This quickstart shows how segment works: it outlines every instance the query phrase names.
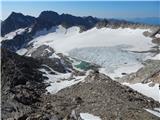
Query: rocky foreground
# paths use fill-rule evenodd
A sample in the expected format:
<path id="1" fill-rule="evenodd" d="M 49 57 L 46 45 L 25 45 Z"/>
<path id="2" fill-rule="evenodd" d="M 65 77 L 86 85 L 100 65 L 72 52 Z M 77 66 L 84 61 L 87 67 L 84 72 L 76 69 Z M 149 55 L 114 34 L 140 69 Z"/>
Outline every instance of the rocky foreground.
<path id="1" fill-rule="evenodd" d="M 2 104 L 2 119 L 5 120 L 68 120 L 81 120 L 80 113 L 90 113 L 99 116 L 103 120 L 158 120 L 159 118 L 148 112 L 144 109 L 151 109 L 155 108 L 160 107 L 160 103 L 157 102 L 152 99 L 145 96 L 137 92 L 130 88 L 112 80 L 107 76 L 96 71 L 91 71 L 85 79 L 84 81 L 70 87 L 64 89 L 60 91 L 56 94 L 48 94 L 45 88 L 48 86 L 45 82 L 48 79 L 42 75 L 44 74 L 38 70 L 42 64 L 40 60 L 36 60 L 32 58 L 20 56 L 7 50 L 2 49 L 2 66 Z"/>

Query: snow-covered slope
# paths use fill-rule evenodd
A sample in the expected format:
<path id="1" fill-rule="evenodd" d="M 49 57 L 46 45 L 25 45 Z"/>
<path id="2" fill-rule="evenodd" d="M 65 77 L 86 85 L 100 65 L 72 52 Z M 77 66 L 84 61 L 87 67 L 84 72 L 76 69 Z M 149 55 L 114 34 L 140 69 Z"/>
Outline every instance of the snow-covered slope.
<path id="1" fill-rule="evenodd" d="M 117 77 L 121 77 L 123 75 L 120 73 L 129 73 L 134 72 L 139 69 L 142 65 L 141 63 L 148 55 L 149 54 L 141 53 L 134 53 L 130 51 L 146 51 L 151 49 L 154 45 L 151 40 L 153 40 L 149 37 L 145 37 L 142 32 L 148 31 L 152 31 L 149 29 L 139 29 L 123 28 L 113 29 L 109 28 L 105 28 L 97 29 L 96 27 L 84 32 L 80 33 L 80 28 L 76 26 L 67 29 L 60 25 L 59 26 L 53 27 L 49 30 L 44 29 L 40 31 L 37 32 L 33 38 L 35 38 L 28 45 L 32 44 L 33 48 L 29 50 L 30 52 L 35 50 L 37 48 L 42 45 L 48 45 L 53 48 L 56 52 L 62 53 L 76 58 L 95 63 L 99 65 L 100 65 L 106 69 L 105 72 L 111 76 L 113 78 Z"/>
<path id="2" fill-rule="evenodd" d="M 123 84 L 128 86 L 141 93 L 145 95 L 154 99 L 155 100 L 160 102 L 160 95 L 159 84 L 155 84 L 154 86 L 149 86 L 150 83 L 146 84 L 138 83 L 134 84 L 124 83 Z"/>
<path id="3" fill-rule="evenodd" d="M 143 34 L 144 31 L 151 31 L 148 29 L 138 29 L 122 28 L 116 29 L 106 28 L 96 29 L 98 28 L 93 28 L 85 32 L 79 33 L 80 30 L 79 27 L 72 27 L 68 29 L 63 28 L 65 27 L 59 26 L 55 29 L 55 32 L 51 32 L 49 31 L 47 35 L 45 30 L 40 31 L 35 35 L 39 34 L 39 36 L 32 40 L 33 45 L 36 47 L 43 44 L 47 44 L 55 48 L 55 50 L 59 52 L 66 53 L 75 48 L 92 47 L 108 47 L 120 45 L 124 45 L 131 46 L 128 48 L 127 49 L 135 51 L 140 51 L 149 50 L 153 45 L 152 41 L 151 43 L 151 38 L 147 37 L 146 38 Z M 51 30 L 52 31 L 53 27 Z"/>
<path id="4" fill-rule="evenodd" d="M 3 37 L 1 37 L 1 40 L 8 40 L 12 39 L 17 35 L 19 35 L 25 32 L 26 28 L 22 28 L 18 29 L 7 34 Z"/>
<path id="5" fill-rule="evenodd" d="M 63 28 L 65 27 L 59 26 L 57 27 L 53 27 L 48 31 L 46 31 L 46 29 L 37 32 L 34 37 L 36 39 L 34 39 L 28 44 L 33 44 L 34 48 L 36 48 L 44 44 L 49 45 L 49 46 L 54 48 L 57 52 L 63 53 L 65 53 L 63 52 L 67 50 L 65 48 L 68 48 L 72 46 L 72 44 L 68 45 L 70 46 L 65 45 L 66 43 L 63 43 L 63 41 L 67 41 L 67 39 L 69 39 L 73 36 L 77 34 L 79 34 L 79 29 L 80 31 L 79 27 L 72 27 L 68 29 Z M 64 45 L 62 48 L 60 45 L 61 44 L 62 46 L 62 44 Z M 54 43 L 57 42 L 59 43 Z M 59 46 L 59 50 L 58 48 Z M 64 46 L 67 46 L 65 47 Z"/>
<path id="6" fill-rule="evenodd" d="M 50 74 L 44 69 L 40 69 L 40 71 L 44 73 L 44 76 L 48 77 L 47 83 L 48 83 L 51 85 L 46 88 L 49 93 L 54 94 L 61 90 L 62 89 L 69 87 L 82 81 L 83 81 L 86 76 L 73 76 L 72 73 L 68 73 L 64 74 L 56 72 L 57 74 L 58 75 Z"/>
<path id="7" fill-rule="evenodd" d="M 160 108 L 154 108 L 154 110 L 146 109 L 145 110 L 156 116 L 160 118 Z"/>
<path id="8" fill-rule="evenodd" d="M 160 60 L 160 53 L 158 54 L 151 59 L 155 60 Z"/>

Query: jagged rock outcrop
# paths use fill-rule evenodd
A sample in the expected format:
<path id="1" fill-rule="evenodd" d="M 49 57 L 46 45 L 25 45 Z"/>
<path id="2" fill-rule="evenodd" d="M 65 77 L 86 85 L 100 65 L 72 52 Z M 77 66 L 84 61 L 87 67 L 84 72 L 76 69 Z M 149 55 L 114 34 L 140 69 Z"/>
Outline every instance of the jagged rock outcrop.
<path id="1" fill-rule="evenodd" d="M 51 55 L 55 53 L 55 50 L 52 48 L 46 45 L 41 45 L 43 46 L 39 46 L 36 50 L 34 50 L 30 53 L 29 54 L 31 54 L 31 57 L 36 58 L 41 58 L 39 57 L 47 58 L 51 56 Z M 29 53 L 25 53 L 27 54 Z"/>
<path id="2" fill-rule="evenodd" d="M 1 35 L 3 36 L 8 33 L 17 29 L 22 28 L 28 27 L 32 25 L 33 23 L 34 25 L 35 19 L 35 18 L 31 16 L 26 15 L 28 16 L 26 16 L 21 13 L 18 13 L 12 12 L 10 16 L 5 20 L 2 22 L 1 27 Z"/>
<path id="3" fill-rule="evenodd" d="M 20 49 L 27 45 L 27 44 L 32 38 L 32 36 L 28 33 L 24 32 L 26 33 L 20 35 L 16 35 L 12 40 L 5 40 L 1 42 L 2 45 L 1 46 L 2 48 L 7 49 L 11 51 L 15 52 Z"/>
<path id="4" fill-rule="evenodd" d="M 36 20 L 36 22 L 33 27 L 32 34 L 33 34 L 37 33 L 35 32 L 39 30 L 45 29 L 49 30 L 51 27 L 61 25 L 66 28 L 68 28 L 74 26 L 79 26 L 84 30 L 86 30 L 91 28 L 95 26 L 95 25 L 99 20 L 99 19 L 91 17 L 92 16 L 85 17 L 81 17 L 73 16 L 69 14 L 63 14 L 59 15 L 59 14 L 53 11 L 43 11 Z"/>
<path id="5" fill-rule="evenodd" d="M 43 83 L 44 79 L 41 72 L 36 69 L 40 67 L 40 63 L 32 58 L 23 57 L 16 54 L 12 52 L 7 51 L 9 50 L 2 49 L 1 54 L 2 55 L 1 58 L 2 61 L 1 66 L 2 70 L 1 79 L 2 93 L 1 91 L 2 99 L 1 109 L 2 111 L 2 119 L 13 118 L 17 119 L 18 118 L 25 113 L 31 112 L 33 110 L 32 109 L 31 105 L 35 103 L 40 101 L 40 95 L 45 92 L 45 87 L 47 86 Z"/>
<path id="6" fill-rule="evenodd" d="M 58 72 L 62 73 L 71 72 L 72 69 L 73 71 L 72 62 L 67 56 L 63 56 L 65 55 L 58 53 L 60 54 L 55 53 L 55 50 L 49 46 L 47 45 L 42 45 L 35 49 L 32 49 L 26 52 L 25 55 L 28 55 L 36 59 L 41 62 L 41 64 L 47 65 L 49 67 Z"/>

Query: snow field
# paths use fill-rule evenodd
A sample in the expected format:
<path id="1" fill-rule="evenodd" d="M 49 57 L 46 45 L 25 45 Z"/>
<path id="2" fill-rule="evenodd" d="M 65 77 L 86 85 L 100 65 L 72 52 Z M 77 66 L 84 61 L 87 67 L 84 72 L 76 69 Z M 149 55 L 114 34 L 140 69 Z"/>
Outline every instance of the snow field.
<path id="1" fill-rule="evenodd" d="M 59 73 L 58 75 L 50 74 L 44 69 L 40 69 L 40 71 L 45 73 L 44 76 L 48 77 L 48 80 L 46 80 L 47 83 L 51 83 L 49 84 L 51 85 L 46 88 L 49 93 L 54 94 L 55 94 L 59 91 L 67 87 L 69 87 L 80 82 L 84 80 L 85 76 L 72 76 L 72 75 L 71 73 L 67 73 L 65 74 Z"/>
<path id="2" fill-rule="evenodd" d="M 60 25 L 61 26 L 54 27 L 49 30 L 48 33 L 44 30 L 37 32 L 36 36 L 35 34 L 35 39 L 34 39 L 29 43 L 33 43 L 34 47 L 41 46 L 39 45 L 45 44 L 49 45 L 55 49 L 58 52 L 66 53 L 75 48 L 94 47 L 108 47 L 122 45 L 126 45 L 131 47 L 127 48 L 127 49 L 135 51 L 138 51 L 149 50 L 151 46 L 152 48 L 153 43 L 151 42 L 151 38 L 147 37 L 146 38 L 143 34 L 144 31 L 149 31 L 149 29 L 143 30 L 145 29 L 136 29 L 134 30 L 129 28 L 121 29 L 123 28 L 116 29 L 106 28 L 96 29 L 98 28 L 93 28 L 87 31 L 80 33 L 79 34 L 80 28 L 78 27 L 71 27 L 67 29 L 66 29 Z"/>
<path id="3" fill-rule="evenodd" d="M 63 53 L 63 54 L 71 56 L 71 57 L 79 59 L 90 62 L 100 65 L 104 68 L 105 68 L 106 73 L 110 75 L 113 79 L 116 77 L 122 77 L 122 72 L 128 74 L 132 72 L 136 72 L 138 69 L 142 67 L 141 63 L 148 55 L 144 53 L 134 53 L 130 51 L 143 51 L 148 50 L 154 45 L 151 41 L 151 38 L 147 37 L 146 38 L 143 34 L 144 31 L 151 31 L 148 29 L 143 29 L 117 28 L 119 29 L 103 28 L 99 29 L 95 28 L 90 29 L 90 30 L 79 33 L 80 29 L 79 27 L 75 26 L 67 29 L 59 25 L 60 26 L 53 27 L 48 31 L 45 29 L 37 32 L 33 39 L 29 44 L 33 43 L 33 49 L 29 51 L 31 51 L 35 50 L 38 47 L 42 45 L 48 45 L 54 49 L 58 53 Z"/>
<path id="4" fill-rule="evenodd" d="M 137 91 L 140 93 L 141 93 L 147 96 L 148 97 L 150 97 L 159 102 L 160 102 L 160 95 L 159 84 L 155 84 L 155 85 L 150 87 L 149 84 L 151 83 L 144 84 L 140 83 L 132 84 L 126 83 L 124 83 L 122 84 L 128 86 Z"/>

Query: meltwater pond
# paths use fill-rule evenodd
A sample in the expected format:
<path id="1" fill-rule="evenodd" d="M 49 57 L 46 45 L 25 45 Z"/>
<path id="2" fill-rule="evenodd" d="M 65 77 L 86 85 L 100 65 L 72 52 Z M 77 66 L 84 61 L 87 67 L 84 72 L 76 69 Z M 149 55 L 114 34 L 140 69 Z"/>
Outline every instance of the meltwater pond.
<path id="1" fill-rule="evenodd" d="M 109 75 L 109 76 L 113 78 L 117 77 L 121 77 L 124 73 L 125 74 L 137 71 L 137 70 L 143 66 L 142 63 L 146 58 L 148 55 L 148 53 L 136 53 L 126 50 L 131 46 L 121 45 L 120 46 L 108 47 L 89 47 L 72 49 L 69 53 L 69 54 L 71 57 L 86 61 L 93 63 L 94 63 L 103 67 L 104 68 L 103 71 L 104 72 Z"/>

